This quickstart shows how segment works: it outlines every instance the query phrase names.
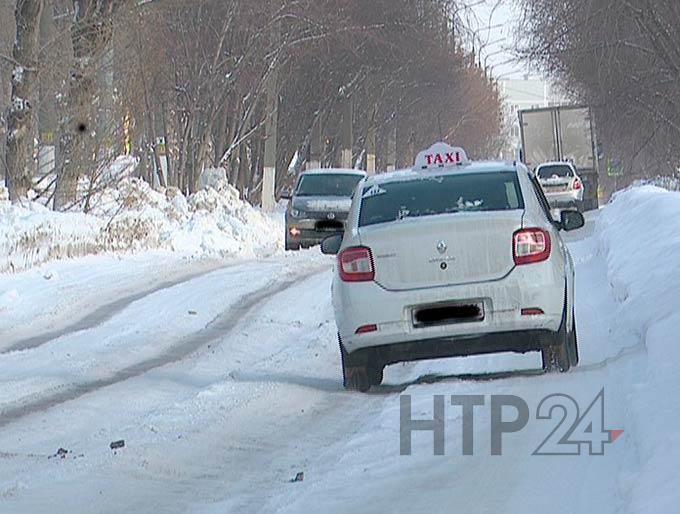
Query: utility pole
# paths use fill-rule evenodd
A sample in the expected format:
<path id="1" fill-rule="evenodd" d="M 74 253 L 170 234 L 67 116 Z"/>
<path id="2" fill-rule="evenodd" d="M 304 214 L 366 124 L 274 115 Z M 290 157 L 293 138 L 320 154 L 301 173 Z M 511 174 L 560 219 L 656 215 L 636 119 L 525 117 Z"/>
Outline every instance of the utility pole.
<path id="1" fill-rule="evenodd" d="M 387 159 L 386 160 L 386 172 L 395 171 L 396 167 L 396 122 L 390 127 L 388 128 L 386 140 Z"/>
<path id="2" fill-rule="evenodd" d="M 276 72 L 272 72 L 272 77 L 270 77 L 270 83 L 267 88 L 267 104 L 266 108 L 267 114 L 264 156 L 264 163 L 261 207 L 266 212 L 273 212 L 275 205 L 275 187 L 276 167 L 277 145 L 278 101 L 278 93 L 276 85 Z"/>
<path id="3" fill-rule="evenodd" d="M 266 113 L 264 155 L 264 163 L 262 187 L 261 202 L 262 210 L 266 212 L 273 212 L 276 204 L 275 195 L 276 170 L 277 158 L 277 150 L 278 100 L 278 67 L 276 61 L 277 57 L 273 57 L 274 61 L 271 65 L 270 76 L 268 79 L 266 99 Z M 281 37 L 280 30 L 280 26 L 277 22 L 271 36 L 275 52 L 278 52 Z M 277 3 L 273 1 L 273 7 L 275 8 Z"/>
<path id="4" fill-rule="evenodd" d="M 39 107 L 37 114 L 38 125 L 35 131 L 35 138 L 38 142 L 37 167 L 38 174 L 41 178 L 55 169 L 56 158 L 54 141 L 57 127 L 57 112 L 55 98 L 58 90 L 49 80 L 41 80 L 38 85 Z M 40 23 L 39 45 L 48 49 L 57 36 L 57 30 L 53 9 L 51 2 L 43 7 Z"/>
<path id="5" fill-rule="evenodd" d="M 345 99 L 342 106 L 342 120 L 341 143 L 341 167 L 344 168 L 349 169 L 353 168 L 352 156 L 353 140 L 353 106 L 352 97 Z"/>
<path id="6" fill-rule="evenodd" d="M 374 175 L 376 171 L 376 141 L 375 118 L 375 114 L 373 113 L 369 120 L 366 138 L 366 170 L 369 175 Z"/>
<path id="7" fill-rule="evenodd" d="M 310 142 L 310 154 L 307 166 L 307 170 L 317 169 L 321 168 L 322 141 L 321 120 L 321 113 L 316 118 L 311 129 Z"/>

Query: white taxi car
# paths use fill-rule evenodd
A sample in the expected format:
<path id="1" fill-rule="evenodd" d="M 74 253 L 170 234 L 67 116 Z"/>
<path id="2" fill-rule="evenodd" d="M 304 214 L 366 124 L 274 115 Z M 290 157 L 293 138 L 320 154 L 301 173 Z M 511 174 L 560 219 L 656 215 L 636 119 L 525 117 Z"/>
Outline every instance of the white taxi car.
<path id="1" fill-rule="evenodd" d="M 572 259 L 558 231 L 579 229 L 585 221 L 578 211 L 563 211 L 560 222 L 552 219 L 547 201 L 537 180 L 521 163 L 470 162 L 463 149 L 439 143 L 418 155 L 413 169 L 368 177 L 357 185 L 344 234 L 329 237 L 321 244 L 324 254 L 338 254 L 332 289 L 333 302 L 339 338 L 345 388 L 363 391 L 381 383 L 384 366 L 399 362 L 501 352 L 542 352 L 544 370 L 567 371 L 578 363 L 574 307 L 574 271 Z"/>

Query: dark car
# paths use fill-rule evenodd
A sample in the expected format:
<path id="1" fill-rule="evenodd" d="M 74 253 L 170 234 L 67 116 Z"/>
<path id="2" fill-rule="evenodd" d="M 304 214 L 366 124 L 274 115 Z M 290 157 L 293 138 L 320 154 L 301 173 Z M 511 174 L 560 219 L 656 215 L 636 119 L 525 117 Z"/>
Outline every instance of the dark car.
<path id="1" fill-rule="evenodd" d="M 358 170 L 324 169 L 306 171 L 300 175 L 286 211 L 286 227 L 285 244 L 286 250 L 298 250 L 302 248 L 307 248 L 320 244 L 322 240 L 329 236 L 344 230 L 344 225 L 351 206 L 351 197 L 358 183 L 366 177 L 366 173 Z"/>

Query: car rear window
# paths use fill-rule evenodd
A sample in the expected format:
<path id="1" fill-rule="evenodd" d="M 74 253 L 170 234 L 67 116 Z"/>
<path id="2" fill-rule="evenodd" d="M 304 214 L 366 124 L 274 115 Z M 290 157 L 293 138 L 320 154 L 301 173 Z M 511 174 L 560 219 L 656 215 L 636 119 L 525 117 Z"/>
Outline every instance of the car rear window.
<path id="1" fill-rule="evenodd" d="M 573 171 L 571 167 L 566 165 L 550 165 L 539 168 L 538 175 L 540 179 L 549 179 L 553 177 L 566 178 L 573 176 Z"/>
<path id="2" fill-rule="evenodd" d="M 302 175 L 295 193 L 296 196 L 326 196 L 351 197 L 354 190 L 359 182 L 363 177 L 356 174 L 318 174 Z"/>
<path id="3" fill-rule="evenodd" d="M 436 176 L 421 179 L 370 185 L 364 188 L 360 213 L 359 226 L 367 226 L 396 221 L 402 219 L 474 211 L 499 211 L 525 209 L 517 174 L 513 172 L 499 172 L 487 173 Z"/>

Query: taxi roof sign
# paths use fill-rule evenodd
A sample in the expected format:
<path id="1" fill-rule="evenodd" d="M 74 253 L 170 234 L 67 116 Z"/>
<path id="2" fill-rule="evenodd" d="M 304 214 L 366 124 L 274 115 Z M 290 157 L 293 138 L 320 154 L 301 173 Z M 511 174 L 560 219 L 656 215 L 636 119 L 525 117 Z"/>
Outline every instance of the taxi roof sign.
<path id="1" fill-rule="evenodd" d="M 470 162 L 464 149 L 459 147 L 454 147 L 442 142 L 433 144 L 430 148 L 419 153 L 415 161 L 414 170 L 422 170 L 434 168 L 440 168 L 467 164 Z"/>

